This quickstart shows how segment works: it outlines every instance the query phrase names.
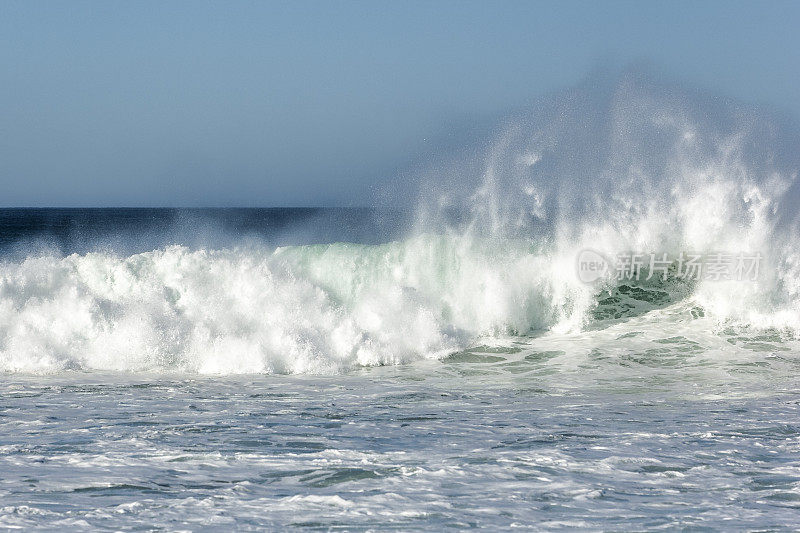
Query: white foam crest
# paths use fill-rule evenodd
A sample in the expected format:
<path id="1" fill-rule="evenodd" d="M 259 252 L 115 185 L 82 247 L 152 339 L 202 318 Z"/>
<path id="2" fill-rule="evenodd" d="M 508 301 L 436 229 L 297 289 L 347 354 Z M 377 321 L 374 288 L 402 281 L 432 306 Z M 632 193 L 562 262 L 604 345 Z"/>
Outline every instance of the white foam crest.
<path id="1" fill-rule="evenodd" d="M 47 372 L 73 368 L 130 371 L 174 370 L 205 373 L 280 373 L 335 372 L 361 365 L 394 364 L 445 355 L 483 336 L 546 330 L 561 333 L 581 331 L 597 302 L 596 288 L 579 282 L 575 267 L 580 250 L 591 249 L 611 258 L 619 253 L 759 253 L 764 258 L 756 281 L 699 282 L 688 297 L 719 321 L 800 332 L 800 240 L 797 136 L 766 114 L 627 75 L 605 88 L 583 87 L 508 120 L 487 151 L 480 150 L 477 164 L 461 164 L 453 175 L 440 171 L 420 209 L 421 228 L 407 240 L 380 245 L 339 244 L 263 249 L 192 250 L 177 246 L 125 257 L 101 253 L 64 257 L 31 257 L 21 262 L 0 264 L 0 371 Z M 442 212 L 455 207 L 468 214 L 468 221 L 450 225 Z M 465 167 L 481 169 L 476 175 L 461 173 Z"/>
<path id="2" fill-rule="evenodd" d="M 572 295 L 553 283 L 552 265 L 546 255 L 533 254 L 528 243 L 474 241 L 465 238 L 423 235 L 405 241 L 376 246 L 342 244 L 266 249 L 194 250 L 178 246 L 125 257 L 102 253 L 63 257 L 41 257 L 0 265 L 0 370 L 14 372 L 52 372 L 67 369 L 125 371 L 133 372 L 170 370 L 217 374 L 240 373 L 328 373 L 363 365 L 394 364 L 451 353 L 480 335 L 548 328 L 571 314 Z"/>
<path id="3" fill-rule="evenodd" d="M 574 275 L 575 261 L 582 249 L 591 249 L 611 258 L 623 252 L 669 254 L 760 254 L 762 258 L 758 280 L 723 283 L 708 280 L 698 284 L 694 297 L 721 321 L 734 320 L 766 327 L 790 327 L 800 332 L 800 260 L 796 252 L 800 247 L 797 207 L 800 197 L 798 181 L 797 131 L 782 126 L 775 116 L 731 102 L 652 82 L 649 77 L 627 73 L 604 88 L 590 85 L 538 104 L 529 111 L 509 118 L 480 162 L 481 171 L 476 192 L 463 201 L 471 216 L 467 233 L 498 236 L 532 234 L 553 243 L 552 261 Z M 576 319 L 573 325 L 580 325 L 586 319 Z"/>

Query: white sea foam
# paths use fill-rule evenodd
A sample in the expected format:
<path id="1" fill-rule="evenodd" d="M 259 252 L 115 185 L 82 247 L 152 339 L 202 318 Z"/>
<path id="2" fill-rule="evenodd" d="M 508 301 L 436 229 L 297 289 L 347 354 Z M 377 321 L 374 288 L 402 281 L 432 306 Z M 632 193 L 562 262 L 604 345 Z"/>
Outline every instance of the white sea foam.
<path id="1" fill-rule="evenodd" d="M 533 253 L 526 247 L 423 235 L 401 242 L 377 246 L 338 244 L 274 249 L 193 250 L 176 246 L 123 258 L 101 252 L 63 257 L 39 257 L 0 266 L 0 368 L 6 371 L 45 372 L 66 369 L 94 369 L 136 371 L 170 369 L 205 373 L 294 372 L 331 372 L 359 365 L 393 364 L 451 353 L 477 336 L 547 328 L 569 317 L 574 308 L 569 287 L 557 287 L 550 258 Z"/>
<path id="2" fill-rule="evenodd" d="M 107 253 L 34 257 L 0 264 L 0 370 L 14 372 L 52 372 L 66 369 L 140 371 L 168 369 L 204 373 L 331 373 L 362 365 L 396 364 L 453 353 L 481 337 L 535 332 L 576 333 L 595 321 L 603 292 L 614 288 L 583 285 L 575 273 L 575 261 L 582 249 L 591 249 L 607 256 L 630 250 L 642 252 L 759 253 L 765 258 L 756 281 L 702 282 L 666 291 L 670 303 L 685 298 L 717 322 L 800 331 L 800 246 L 796 212 L 798 196 L 796 137 L 771 116 L 654 84 L 631 75 L 601 89 L 583 87 L 508 120 L 487 152 L 477 157 L 479 173 L 451 175 L 440 166 L 420 207 L 420 228 L 406 239 L 381 245 L 334 244 L 271 249 L 252 245 L 215 250 L 172 246 L 126 257 Z M 441 210 L 454 207 L 470 214 L 464 224 L 445 223 Z M 663 301 L 645 298 L 652 308 L 665 305 Z"/>

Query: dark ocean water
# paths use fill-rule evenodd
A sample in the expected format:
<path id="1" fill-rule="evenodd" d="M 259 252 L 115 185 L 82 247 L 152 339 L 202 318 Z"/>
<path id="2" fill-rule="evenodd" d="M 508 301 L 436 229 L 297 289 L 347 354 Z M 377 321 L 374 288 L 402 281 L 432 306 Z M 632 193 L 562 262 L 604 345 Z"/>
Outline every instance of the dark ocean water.
<path id="1" fill-rule="evenodd" d="M 411 223 L 411 215 L 400 210 L 361 208 L 12 208 L 0 209 L 0 254 L 27 255 L 34 251 L 47 251 L 60 254 L 83 253 L 90 251 L 108 249 L 128 254 L 148 251 L 172 244 L 217 248 L 234 244 L 250 239 L 271 246 L 340 242 L 372 244 L 397 239 L 407 232 Z"/>

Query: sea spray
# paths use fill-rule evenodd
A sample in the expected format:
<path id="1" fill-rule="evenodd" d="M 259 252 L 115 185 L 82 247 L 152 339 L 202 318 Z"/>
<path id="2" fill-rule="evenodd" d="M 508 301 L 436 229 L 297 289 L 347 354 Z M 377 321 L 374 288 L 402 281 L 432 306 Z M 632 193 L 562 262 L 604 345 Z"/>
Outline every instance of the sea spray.
<path id="1" fill-rule="evenodd" d="M 8 372 L 57 372 L 65 370 L 172 371 L 218 374 L 243 373 L 334 373 L 366 365 L 387 365 L 445 357 L 485 339 L 525 335 L 574 337 L 584 331 L 599 331 L 633 319 L 650 321 L 649 330 L 663 329 L 662 320 L 689 320 L 698 339 L 730 327 L 746 330 L 771 328 L 790 338 L 800 331 L 800 256 L 798 242 L 797 131 L 770 114 L 626 73 L 622 77 L 585 85 L 544 100 L 502 122 L 494 140 L 449 172 L 438 164 L 439 173 L 424 181 L 417 227 L 406 237 L 381 244 L 337 243 L 275 247 L 250 241 L 221 247 L 172 245 L 134 254 L 99 251 L 64 256 L 50 254 L 8 258 L 0 264 L 0 370 Z M 755 254 L 764 259 L 756 279 L 675 283 L 619 276 L 588 284 L 578 276 L 576 261 L 586 249 L 610 258 L 624 254 Z M 480 169 L 474 174 L 459 172 L 466 168 Z"/>
<path id="2" fill-rule="evenodd" d="M 429 175 L 421 196 L 420 227 L 455 227 L 455 232 L 501 239 L 520 236 L 550 245 L 550 261 L 561 266 L 557 271 L 575 273 L 576 259 L 587 249 L 610 258 L 623 254 L 655 255 L 689 253 L 709 257 L 715 254 L 760 256 L 762 265 L 757 279 L 711 284 L 704 276 L 685 297 L 693 298 L 721 321 L 732 320 L 754 325 L 798 329 L 800 325 L 800 298 L 797 267 L 800 242 L 797 208 L 800 203 L 800 134 L 796 125 L 778 114 L 656 79 L 653 75 L 630 71 L 618 76 L 598 76 L 573 89 L 543 99 L 503 120 L 488 148 L 460 154 L 449 172 L 445 163 L 437 163 L 436 173 Z M 453 211 L 469 213 L 454 226 L 446 216 Z M 473 175 L 461 174 L 466 167 L 482 169 Z"/>

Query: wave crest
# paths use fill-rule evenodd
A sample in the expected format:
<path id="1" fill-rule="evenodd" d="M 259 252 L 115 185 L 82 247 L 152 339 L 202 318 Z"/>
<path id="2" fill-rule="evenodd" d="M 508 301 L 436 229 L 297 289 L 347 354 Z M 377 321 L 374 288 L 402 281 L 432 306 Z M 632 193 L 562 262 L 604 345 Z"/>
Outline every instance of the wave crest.
<path id="1" fill-rule="evenodd" d="M 548 256 L 531 252 L 530 243 L 479 242 L 462 238 L 424 235 L 379 246 L 340 244 L 265 249 L 193 250 L 180 246 L 124 257 L 103 253 L 57 257 L 41 257 L 0 265 L 0 369 L 5 371 L 48 372 L 69 369 L 129 371 L 173 370 L 206 373 L 275 373 L 334 372 L 360 365 L 394 364 L 451 353 L 480 335 L 547 329 L 560 322 L 580 319 L 580 298 L 586 289 L 567 281 L 558 285 Z"/>

